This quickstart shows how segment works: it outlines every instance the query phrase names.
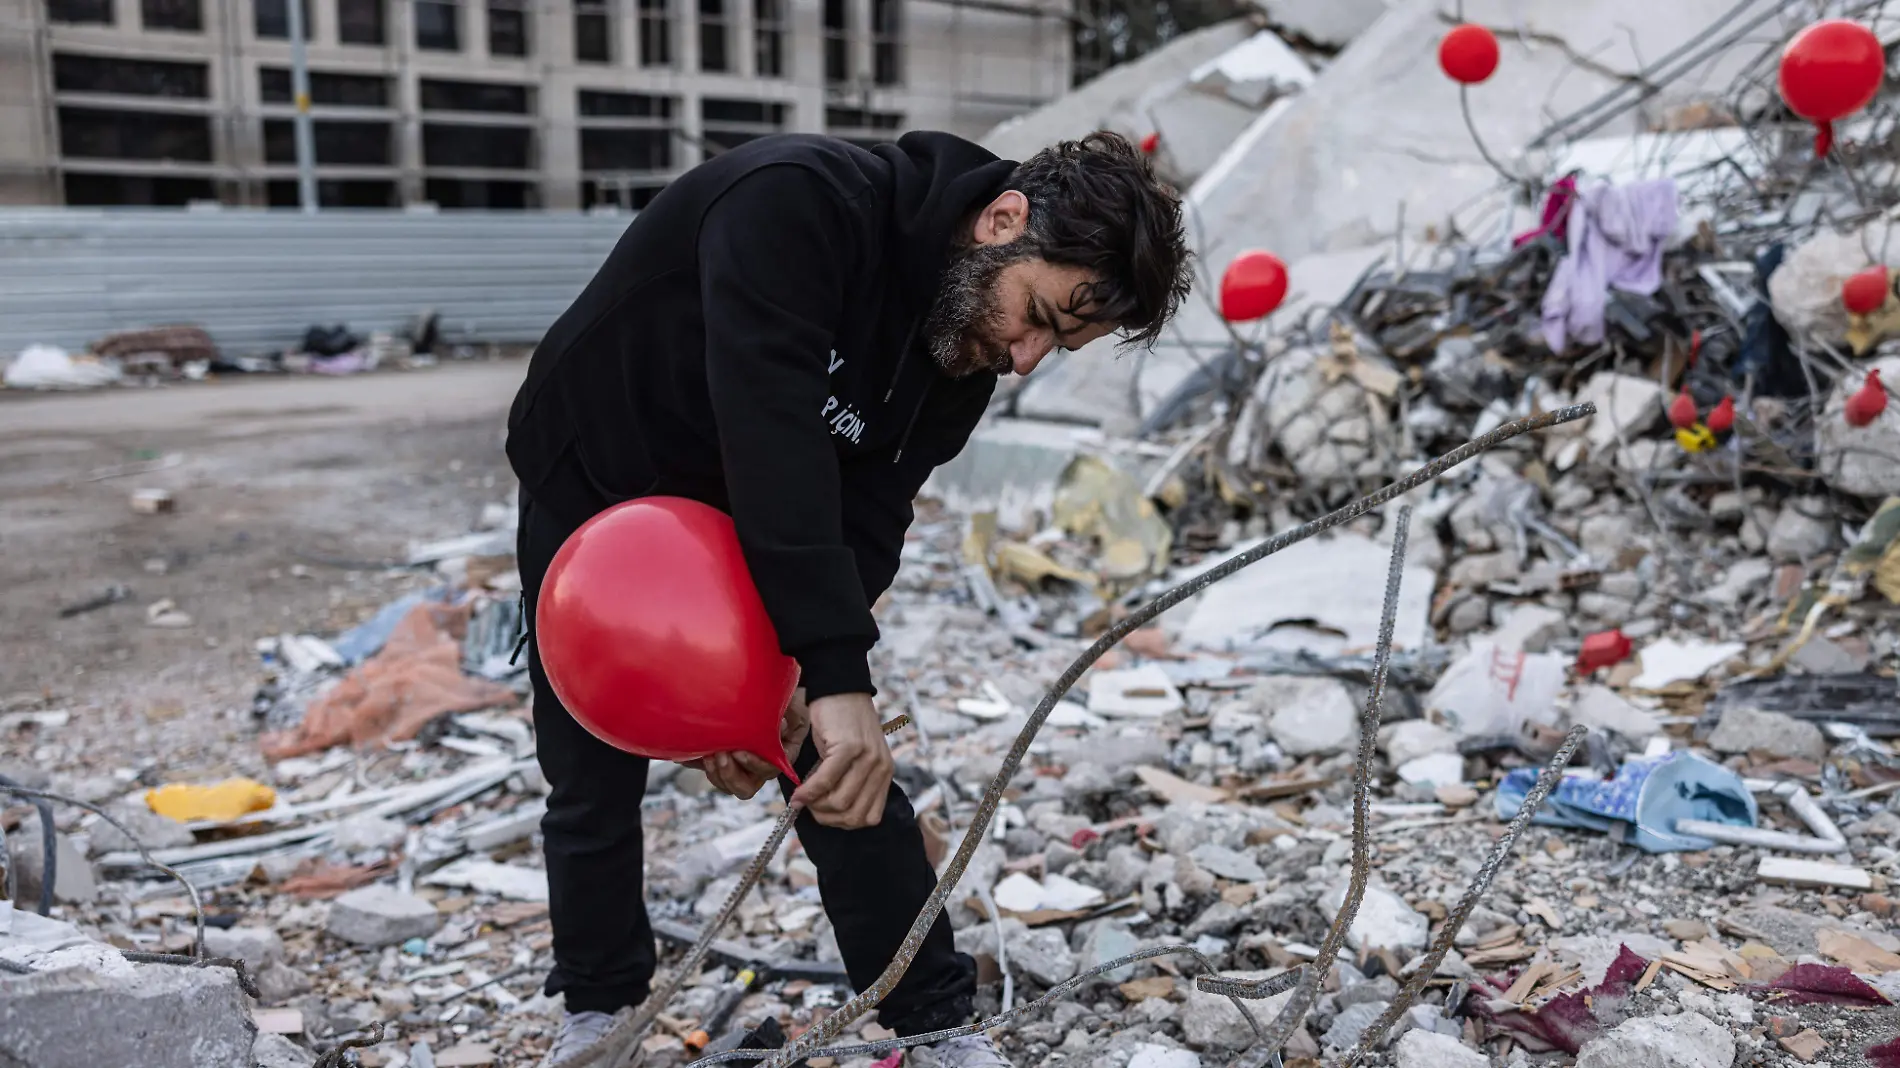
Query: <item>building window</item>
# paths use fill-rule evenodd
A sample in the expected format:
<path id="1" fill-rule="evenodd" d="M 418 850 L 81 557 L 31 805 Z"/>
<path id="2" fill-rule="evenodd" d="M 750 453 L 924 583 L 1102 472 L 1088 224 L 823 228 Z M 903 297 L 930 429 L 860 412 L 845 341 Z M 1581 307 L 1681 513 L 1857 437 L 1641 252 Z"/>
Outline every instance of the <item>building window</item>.
<path id="1" fill-rule="evenodd" d="M 253 0 L 254 28 L 255 36 L 262 39 L 289 39 L 288 5 L 286 0 Z M 303 23 L 302 28 L 306 42 L 314 37 L 316 25 L 310 0 L 300 0 Z"/>
<path id="2" fill-rule="evenodd" d="M 529 170 L 534 168 L 532 130 L 524 126 L 481 125 L 425 122 L 422 127 L 423 166 L 431 168 L 472 168 L 514 170 Z"/>
<path id="3" fill-rule="evenodd" d="M 581 206 L 583 210 L 590 210 L 596 207 L 611 206 L 623 209 L 636 210 L 645 208 L 665 188 L 665 184 L 640 183 L 602 179 L 584 179 L 581 184 Z"/>
<path id="4" fill-rule="evenodd" d="M 381 76 L 310 71 L 308 76 L 312 104 L 343 107 L 384 108 L 389 107 L 389 80 Z M 267 104 L 292 104 L 291 71 L 285 68 L 259 67 L 260 99 Z"/>
<path id="5" fill-rule="evenodd" d="M 701 102 L 702 133 L 706 159 L 720 152 L 784 129 L 789 108 L 786 104 L 751 100 L 703 98 Z"/>
<path id="6" fill-rule="evenodd" d="M 125 112 L 94 108 L 61 107 L 57 109 L 61 154 L 76 158 L 209 162 L 213 159 L 210 123 L 208 116 L 144 112 Z"/>
<path id="7" fill-rule="evenodd" d="M 413 0 L 412 10 L 415 23 L 416 47 L 423 50 L 455 52 L 461 51 L 457 3 L 440 0 Z"/>
<path id="8" fill-rule="evenodd" d="M 699 61 L 700 69 L 705 72 L 721 73 L 731 71 L 728 53 L 728 29 L 724 0 L 697 0 L 700 54 Z"/>
<path id="9" fill-rule="evenodd" d="M 418 82 L 421 108 L 426 111 L 450 111 L 507 114 L 528 114 L 533 109 L 528 87 L 522 85 L 423 78 Z"/>
<path id="10" fill-rule="evenodd" d="M 666 172 L 673 168 L 672 147 L 675 133 L 669 128 L 659 129 L 600 128 L 583 127 L 580 131 L 581 167 L 583 171 L 637 172 Z"/>
<path id="11" fill-rule="evenodd" d="M 664 67 L 672 65 L 672 30 L 668 4 L 671 0 L 639 0 L 641 67 Z"/>
<path id="12" fill-rule="evenodd" d="M 188 99 L 209 99 L 208 65 L 199 63 L 111 58 L 56 52 L 53 57 L 54 86 L 57 92 L 91 93 Z"/>
<path id="13" fill-rule="evenodd" d="M 612 63 L 612 25 L 609 12 L 602 0 L 583 0 L 575 6 L 574 21 L 575 59 L 581 62 Z"/>
<path id="14" fill-rule="evenodd" d="M 344 44 L 383 46 L 386 41 L 386 12 L 384 0 L 337 0 L 337 12 L 339 40 Z"/>
<path id="15" fill-rule="evenodd" d="M 314 120 L 313 137 L 316 163 L 334 165 L 387 166 L 393 163 L 392 124 L 387 122 L 346 120 Z M 296 163 L 294 119 L 266 119 L 263 123 L 264 156 L 267 163 Z"/>
<path id="16" fill-rule="evenodd" d="M 532 183 L 519 181 L 450 179 L 431 178 L 425 181 L 425 197 L 445 209 L 525 210 L 539 207 L 539 188 Z"/>
<path id="17" fill-rule="evenodd" d="M 401 206 L 396 182 L 386 180 L 340 180 L 320 178 L 316 183 L 319 205 L 324 208 L 395 208 Z M 294 208 L 300 206 L 298 185 L 295 180 L 279 179 L 266 182 L 267 204 L 274 208 Z"/>
<path id="18" fill-rule="evenodd" d="M 824 49 L 826 81 L 830 83 L 845 83 L 851 80 L 850 42 L 849 35 L 849 0 L 824 0 Z"/>
<path id="19" fill-rule="evenodd" d="M 904 115 L 851 108 L 827 107 L 825 111 L 826 132 L 856 145 L 867 148 L 894 141 L 904 125 Z"/>
<path id="20" fill-rule="evenodd" d="M 787 29 L 785 14 L 786 0 L 753 0 L 755 20 L 755 71 L 761 77 L 786 77 L 785 60 L 785 40 Z"/>
<path id="21" fill-rule="evenodd" d="M 67 171 L 63 176 L 64 203 L 69 206 L 127 206 L 182 207 L 194 201 L 216 200 L 212 183 L 209 179 L 136 175 L 83 174 Z"/>
<path id="22" fill-rule="evenodd" d="M 902 37 L 901 0 L 872 0 L 874 82 L 881 86 L 899 85 L 902 81 Z"/>
<path id="23" fill-rule="evenodd" d="M 169 30 L 185 32 L 203 32 L 202 8 L 199 0 L 141 0 L 141 15 L 142 27 L 147 30 Z"/>
<path id="24" fill-rule="evenodd" d="M 500 3 L 490 0 L 487 7 L 488 25 L 488 51 L 491 56 L 524 57 L 529 54 L 527 12 L 521 4 L 512 0 Z"/>
<path id="25" fill-rule="evenodd" d="M 113 0 L 47 0 L 48 17 L 51 22 L 69 24 L 84 24 L 113 25 L 114 19 Z"/>
<path id="26" fill-rule="evenodd" d="M 583 89 L 578 92 L 578 112 L 583 118 L 655 118 L 671 121 L 675 114 L 675 99 L 670 97 Z"/>

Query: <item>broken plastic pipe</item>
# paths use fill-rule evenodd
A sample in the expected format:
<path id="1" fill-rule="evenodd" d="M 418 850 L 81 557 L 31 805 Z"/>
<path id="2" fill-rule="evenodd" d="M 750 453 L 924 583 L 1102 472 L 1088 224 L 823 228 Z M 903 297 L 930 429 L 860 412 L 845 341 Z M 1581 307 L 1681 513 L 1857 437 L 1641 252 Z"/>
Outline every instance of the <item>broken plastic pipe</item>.
<path id="1" fill-rule="evenodd" d="M 1756 793 L 1771 793 L 1781 798 L 1790 810 L 1815 833 L 1808 836 L 1701 820 L 1677 820 L 1675 826 L 1676 833 L 1701 837 L 1724 843 L 1799 853 L 1827 854 L 1845 851 L 1847 846 L 1844 834 L 1807 791 L 1799 783 L 1749 779 L 1744 781 L 1749 790 Z"/>

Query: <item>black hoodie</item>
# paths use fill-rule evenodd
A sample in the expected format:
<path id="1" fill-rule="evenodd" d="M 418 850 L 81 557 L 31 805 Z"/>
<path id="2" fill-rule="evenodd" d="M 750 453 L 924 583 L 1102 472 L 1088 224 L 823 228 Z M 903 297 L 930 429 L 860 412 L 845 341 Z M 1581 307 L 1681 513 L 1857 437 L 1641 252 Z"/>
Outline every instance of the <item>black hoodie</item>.
<path id="1" fill-rule="evenodd" d="M 932 469 L 960 452 L 987 405 L 996 376 L 945 377 L 923 346 L 921 324 L 933 301 L 959 225 L 1004 189 L 1015 165 L 950 134 L 916 133 L 870 151 L 816 135 L 773 135 L 729 151 L 676 179 L 635 219 L 586 290 L 544 336 L 510 414 L 507 453 L 527 495 L 571 528 L 614 503 L 651 494 L 699 499 L 732 515 L 746 560 L 784 651 L 798 660 L 809 698 L 872 690 L 866 656 L 879 635 L 869 608 L 894 579 L 915 496 Z"/>

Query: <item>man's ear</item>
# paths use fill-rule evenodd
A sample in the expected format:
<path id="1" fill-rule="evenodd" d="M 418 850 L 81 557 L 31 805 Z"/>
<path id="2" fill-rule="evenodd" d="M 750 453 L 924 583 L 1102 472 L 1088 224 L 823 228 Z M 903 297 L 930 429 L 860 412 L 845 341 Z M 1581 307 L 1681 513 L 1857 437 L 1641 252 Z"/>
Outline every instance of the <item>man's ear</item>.
<path id="1" fill-rule="evenodd" d="M 1025 195 L 1015 189 L 1001 194 L 978 213 L 971 238 L 977 245 L 999 245 L 1008 244 L 1019 238 L 1026 228 L 1029 214 L 1029 203 Z"/>

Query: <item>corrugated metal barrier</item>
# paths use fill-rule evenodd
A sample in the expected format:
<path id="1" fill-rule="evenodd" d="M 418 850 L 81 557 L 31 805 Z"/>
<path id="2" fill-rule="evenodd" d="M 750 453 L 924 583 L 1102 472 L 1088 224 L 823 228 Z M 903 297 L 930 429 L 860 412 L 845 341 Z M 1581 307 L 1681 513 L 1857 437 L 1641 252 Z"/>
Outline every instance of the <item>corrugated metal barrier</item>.
<path id="1" fill-rule="evenodd" d="M 308 325 L 341 323 L 358 333 L 403 329 L 423 310 L 437 310 L 445 338 L 533 343 L 584 287 L 630 221 L 630 216 L 490 212 L 418 214 L 390 211 L 326 211 L 316 215 L 279 211 L 25 209 L 0 211 L 0 356 L 39 342 L 76 350 L 114 330 L 166 324 L 198 324 L 228 353 L 276 350 L 299 341 Z"/>

